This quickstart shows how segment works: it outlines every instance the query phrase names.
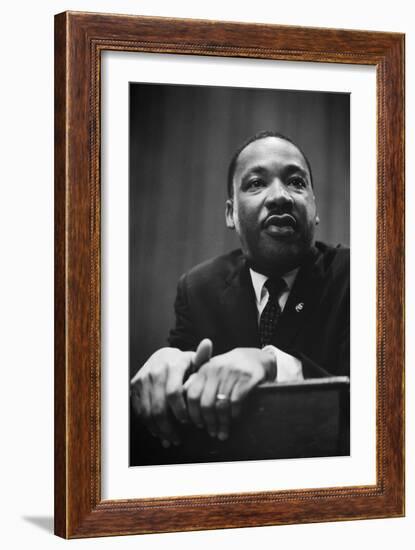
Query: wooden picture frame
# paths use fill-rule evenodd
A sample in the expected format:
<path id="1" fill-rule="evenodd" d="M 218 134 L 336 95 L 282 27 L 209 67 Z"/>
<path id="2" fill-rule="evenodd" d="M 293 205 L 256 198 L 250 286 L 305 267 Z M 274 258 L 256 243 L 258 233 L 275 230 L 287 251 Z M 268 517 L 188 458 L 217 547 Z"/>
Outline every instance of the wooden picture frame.
<path id="1" fill-rule="evenodd" d="M 66 12 L 55 17 L 55 534 L 65 538 L 150 533 L 402 516 L 404 512 L 404 132 L 404 38 L 403 34 L 116 15 Z M 100 87 L 101 52 L 107 50 L 167 53 L 366 65 L 376 66 L 377 79 L 377 313 L 376 485 L 185 497 L 109 500 L 101 500 L 101 404 L 100 267 L 101 263 L 100 196 Z"/>

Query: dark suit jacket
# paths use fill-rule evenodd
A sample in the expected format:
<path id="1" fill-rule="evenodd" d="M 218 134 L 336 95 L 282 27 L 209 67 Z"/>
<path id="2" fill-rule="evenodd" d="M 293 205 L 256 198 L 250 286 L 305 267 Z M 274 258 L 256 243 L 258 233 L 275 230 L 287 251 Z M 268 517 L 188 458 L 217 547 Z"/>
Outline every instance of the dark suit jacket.
<path id="1" fill-rule="evenodd" d="M 306 378 L 325 376 L 349 375 L 349 281 L 350 277 L 349 258 L 349 249 L 341 247 L 334 248 L 317 242 L 299 271 L 280 319 L 272 344 L 286 352 L 299 358 L 303 364 L 303 373 Z M 202 338 L 210 338 L 213 342 L 213 354 L 217 355 L 238 347 L 260 347 L 255 298 L 248 267 L 241 251 L 237 250 L 198 265 L 180 278 L 175 305 L 176 325 L 169 335 L 169 345 L 184 350 L 194 350 Z"/>

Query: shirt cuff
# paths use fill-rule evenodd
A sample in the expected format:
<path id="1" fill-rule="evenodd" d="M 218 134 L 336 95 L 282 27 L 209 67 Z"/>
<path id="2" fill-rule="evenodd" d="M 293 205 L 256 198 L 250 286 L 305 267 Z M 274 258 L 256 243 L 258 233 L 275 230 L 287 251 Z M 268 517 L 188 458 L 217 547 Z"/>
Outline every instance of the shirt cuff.
<path id="1" fill-rule="evenodd" d="M 274 346 L 268 345 L 266 349 L 273 352 L 275 356 L 277 367 L 276 383 L 285 382 L 303 381 L 304 379 L 302 366 L 302 362 L 297 358 L 286 353 Z"/>

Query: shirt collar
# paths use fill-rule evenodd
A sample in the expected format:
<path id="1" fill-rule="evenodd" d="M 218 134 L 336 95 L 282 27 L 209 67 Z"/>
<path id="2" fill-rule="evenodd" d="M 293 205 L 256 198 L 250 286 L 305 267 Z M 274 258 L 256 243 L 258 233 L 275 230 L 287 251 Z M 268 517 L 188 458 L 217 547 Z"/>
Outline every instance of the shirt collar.
<path id="1" fill-rule="evenodd" d="M 256 299 L 257 303 L 260 303 L 263 297 L 264 287 L 265 282 L 268 280 L 268 277 L 264 275 L 249 268 L 251 278 L 254 289 Z M 286 292 L 290 292 L 295 280 L 297 274 L 299 270 L 299 266 L 293 270 L 287 273 L 282 276 L 287 286 Z"/>

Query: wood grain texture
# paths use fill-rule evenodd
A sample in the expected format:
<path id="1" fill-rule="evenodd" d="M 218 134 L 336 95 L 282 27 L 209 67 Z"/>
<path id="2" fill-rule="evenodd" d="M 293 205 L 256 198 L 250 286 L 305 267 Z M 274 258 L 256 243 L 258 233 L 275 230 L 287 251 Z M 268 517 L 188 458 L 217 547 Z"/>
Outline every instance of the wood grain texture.
<path id="1" fill-rule="evenodd" d="M 282 524 L 401 516 L 404 512 L 403 394 L 404 390 L 404 57 L 404 38 L 401 34 L 188 20 L 66 12 L 55 17 L 55 395 L 55 533 L 66 538 Z M 157 52 L 374 65 L 377 69 L 378 200 L 377 209 L 377 482 L 374 486 L 191 497 L 179 497 L 101 502 L 100 486 L 100 168 L 100 51 L 111 50 Z"/>
<path id="2" fill-rule="evenodd" d="M 55 239 L 54 245 L 55 263 L 54 294 L 55 319 L 54 328 L 55 335 L 54 422 L 55 455 L 54 460 L 55 497 L 54 506 L 55 528 L 56 533 L 66 533 L 66 528 L 65 524 L 67 511 L 66 504 L 66 402 L 65 357 L 66 335 L 66 292 L 65 288 L 66 272 L 66 252 L 65 248 L 66 238 L 66 218 L 65 213 L 66 197 L 65 193 L 66 169 L 66 88 L 63 84 L 66 80 L 66 25 L 57 23 L 55 33 L 55 83 L 62 83 L 55 87 L 55 173 L 54 188 L 55 204 L 54 217 Z"/>

